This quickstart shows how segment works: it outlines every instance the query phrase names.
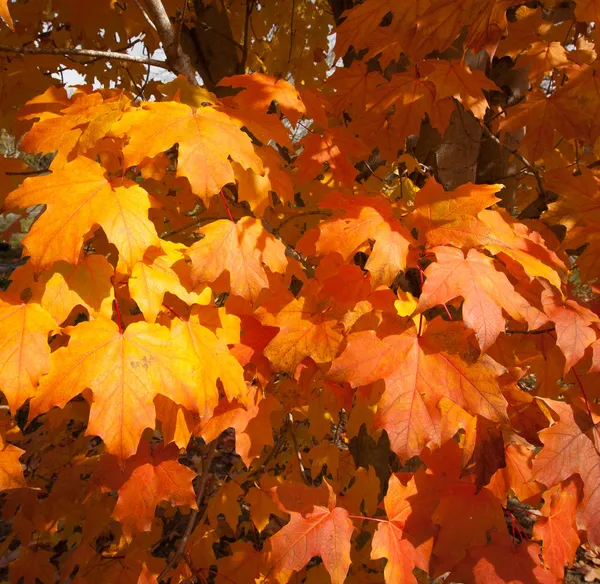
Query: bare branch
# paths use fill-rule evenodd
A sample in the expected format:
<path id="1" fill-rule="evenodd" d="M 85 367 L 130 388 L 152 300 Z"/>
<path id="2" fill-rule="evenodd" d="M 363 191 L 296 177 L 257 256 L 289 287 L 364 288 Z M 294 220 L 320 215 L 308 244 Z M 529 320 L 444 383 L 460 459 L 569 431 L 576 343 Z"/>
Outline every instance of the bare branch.
<path id="1" fill-rule="evenodd" d="M 0 44 L 0 52 L 24 55 L 39 55 L 44 54 L 64 56 L 89 57 L 100 59 L 108 59 L 132 62 L 158 67 L 170 70 L 170 66 L 167 62 L 145 57 L 110 51 L 104 51 L 73 48 L 48 48 L 44 47 L 28 48 L 17 46 L 13 46 Z"/>
<path id="2" fill-rule="evenodd" d="M 140 0 L 135 0 L 135 3 L 138 7 L 142 14 L 144 18 L 144 19 L 151 28 L 156 31 L 156 27 L 148 15 L 141 3 Z"/>
<path id="3" fill-rule="evenodd" d="M 168 60 L 172 68 L 176 73 L 184 75 L 192 85 L 198 85 L 196 77 L 196 72 L 189 57 L 183 50 L 177 38 L 176 32 L 173 27 L 161 0 L 143 0 L 149 17 L 155 26 L 161 41 Z"/>

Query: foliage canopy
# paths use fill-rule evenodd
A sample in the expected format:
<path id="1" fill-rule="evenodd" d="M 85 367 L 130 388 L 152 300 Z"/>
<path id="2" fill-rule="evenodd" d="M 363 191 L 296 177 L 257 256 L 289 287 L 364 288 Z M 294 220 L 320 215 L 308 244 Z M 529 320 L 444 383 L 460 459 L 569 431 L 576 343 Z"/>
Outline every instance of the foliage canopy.
<path id="1" fill-rule="evenodd" d="M 580 544 L 600 545 L 600 302 L 600 89 L 596 48 L 600 0 L 362 0 L 0 0 L 0 192 L 5 242 L 0 313 L 0 453 L 0 573 L 13 584 L 178 583 L 416 583 L 441 577 L 467 584 L 562 582 Z M 86 84 L 67 85 L 76 72 Z"/>

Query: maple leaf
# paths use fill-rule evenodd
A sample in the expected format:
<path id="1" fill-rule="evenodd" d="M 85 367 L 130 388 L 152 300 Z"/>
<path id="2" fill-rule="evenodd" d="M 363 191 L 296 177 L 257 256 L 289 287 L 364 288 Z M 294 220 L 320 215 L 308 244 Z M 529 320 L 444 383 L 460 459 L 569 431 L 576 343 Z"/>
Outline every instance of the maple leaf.
<path id="1" fill-rule="evenodd" d="M 148 218 L 150 203 L 148 193 L 137 184 L 126 179 L 115 181 L 108 179 L 102 166 L 87 157 L 78 157 L 60 170 L 49 175 L 25 179 L 23 185 L 9 195 L 5 202 L 5 208 L 25 208 L 33 205 L 46 204 L 46 210 L 36 221 L 23 241 L 37 274 L 60 260 L 73 264 L 79 264 L 84 240 L 94 225 L 100 225 L 108 238 L 117 247 L 120 257 L 130 269 L 141 259 L 148 247 L 159 244 L 155 228 Z M 69 198 L 64 197 L 64 191 L 69 191 Z"/>
<path id="2" fill-rule="evenodd" d="M 500 122 L 500 130 L 514 132 L 526 126 L 527 132 L 521 144 L 528 158 L 534 161 L 539 159 L 553 148 L 555 130 L 566 136 L 576 138 L 580 133 L 578 129 L 573 123 L 573 102 L 561 94 L 554 94 L 548 98 L 542 91 L 534 91 L 528 96 L 527 102 L 518 104 L 508 112 L 507 117 Z"/>
<path id="3" fill-rule="evenodd" d="M 214 283 L 224 272 L 228 273 L 231 292 L 255 303 L 262 290 L 268 287 L 267 275 L 263 264 L 274 272 L 284 273 L 287 266 L 287 259 L 285 253 L 285 246 L 266 231 L 258 220 L 249 217 L 245 217 L 236 223 L 226 220 L 214 221 L 200 230 L 205 237 L 190 247 L 187 254 L 192 263 L 191 275 L 195 283 Z"/>
<path id="4" fill-rule="evenodd" d="M 547 287 L 542 294 L 542 300 L 544 311 L 555 324 L 556 334 L 556 343 L 566 357 L 564 373 L 565 373 L 583 357 L 586 349 L 596 340 L 597 336 L 591 325 L 600 323 L 600 318 L 594 313 L 573 300 L 569 299 L 562 303 L 555 292 Z"/>
<path id="5" fill-rule="evenodd" d="M 21 456 L 25 451 L 10 444 L 6 443 L 2 435 L 0 433 L 0 487 L 0 491 L 5 491 L 11 489 L 27 488 L 27 484 L 23 475 L 23 468 L 19 460 Z"/>
<path id="6" fill-rule="evenodd" d="M 566 50 L 560 43 L 555 41 L 548 43 L 541 41 L 534 44 L 520 55 L 518 64 L 528 68 L 530 77 L 532 80 L 539 83 L 547 73 L 550 73 L 554 68 L 566 66 L 569 62 Z"/>
<path id="7" fill-rule="evenodd" d="M 299 182 L 306 182 L 321 173 L 323 164 L 327 163 L 335 179 L 345 186 L 352 185 L 357 172 L 352 163 L 352 159 L 357 160 L 367 155 L 368 151 L 365 145 L 358 139 L 354 137 L 344 128 L 333 128 L 325 131 L 323 135 L 312 133 L 302 141 L 304 149 L 296 161 L 299 171 Z"/>
<path id="8" fill-rule="evenodd" d="M 482 49 L 486 51 L 493 58 L 498 44 L 505 35 L 508 25 L 506 13 L 509 8 L 519 2 L 516 0 L 488 0 L 484 2 L 475 2 L 471 4 L 471 8 L 474 12 L 469 23 L 469 27 L 467 32 L 466 45 L 475 53 Z"/>
<path id="9" fill-rule="evenodd" d="M 394 216 L 393 210 L 387 201 L 363 196 L 348 197 L 340 193 L 333 193 L 320 202 L 320 207 L 344 212 L 344 216 L 338 217 L 334 216 L 320 224 L 317 229 L 307 232 L 299 242 L 296 247 L 300 253 L 322 255 L 333 252 L 341 254 L 344 260 L 348 260 L 371 239 L 376 240 L 365 266 L 370 272 L 373 287 L 391 284 L 398 272 L 405 269 L 409 246 L 413 239 L 409 232 Z"/>
<path id="10" fill-rule="evenodd" d="M 497 470 L 489 482 L 488 487 L 499 499 L 505 500 L 510 491 L 522 502 L 527 502 L 532 498 L 537 498 L 542 489 L 533 479 L 533 451 L 521 444 L 509 444 L 505 450 L 505 460 L 506 466 Z"/>
<path id="11" fill-rule="evenodd" d="M 473 185 L 468 183 L 448 192 L 440 184 L 430 179 L 416 195 L 415 209 L 405 220 L 419 230 L 421 239 L 431 246 L 450 245 L 460 248 L 467 248 L 483 246 L 493 254 L 503 253 L 520 264 L 530 278 L 539 277 L 545 278 L 557 288 L 561 288 L 562 282 L 559 272 L 567 269 L 563 261 L 548 246 L 542 237 L 522 224 L 495 210 L 486 209 L 499 200 L 494 195 L 500 189 L 500 185 Z"/>
<path id="12" fill-rule="evenodd" d="M 255 584 L 261 581 L 264 565 L 264 557 L 262 553 L 256 549 L 253 544 L 249 542 L 238 541 L 231 544 L 232 555 L 225 557 L 219 559 L 217 563 L 218 567 L 218 573 L 225 579 L 230 579 L 241 584 Z"/>
<path id="13" fill-rule="evenodd" d="M 560 419 L 539 434 L 544 446 L 533 462 L 534 479 L 550 487 L 568 479 L 575 474 L 579 474 L 584 484 L 584 496 L 581 502 L 578 523 L 588 530 L 588 541 L 600 541 L 600 525 L 597 520 L 598 508 L 600 501 L 600 490 L 598 481 L 600 476 L 600 457 L 596 446 L 598 433 L 598 429 L 587 413 L 566 403 L 550 400 L 546 401 Z"/>
<path id="14" fill-rule="evenodd" d="M 346 510 L 336 506 L 335 496 L 329 486 L 330 492 L 328 506 L 314 505 L 312 510 L 303 513 L 292 511 L 289 523 L 268 540 L 268 560 L 271 565 L 270 572 L 275 575 L 286 570 L 300 571 L 314 556 L 319 555 L 331 578 L 332 584 L 342 584 L 345 580 L 350 564 L 350 541 L 354 528 Z"/>
<path id="15" fill-rule="evenodd" d="M 465 550 L 484 544 L 488 541 L 489 535 L 493 538 L 494 534 L 505 535 L 505 522 L 502 510 L 496 498 L 486 487 L 477 493 L 474 485 L 464 482 L 458 482 L 450 485 L 444 490 L 440 497 L 440 501 L 432 516 L 432 521 L 441 527 L 433 549 L 433 553 L 437 558 L 437 569 L 441 571 L 449 570 L 465 557 Z M 461 525 L 465 528 L 460 530 L 452 529 L 452 525 Z"/>
<path id="16" fill-rule="evenodd" d="M 347 110 L 349 113 L 360 114 L 364 112 L 371 106 L 370 102 L 374 95 L 374 90 L 384 82 L 384 78 L 377 72 L 369 71 L 367 66 L 363 62 L 354 61 L 349 68 L 337 68 L 328 82 L 330 89 L 336 92 L 328 99 L 338 116 Z M 376 94 L 379 95 L 386 88 L 381 86 Z M 364 3 L 357 6 L 357 10 L 367 5 Z M 340 33 L 338 32 L 338 41 Z"/>
<path id="17" fill-rule="evenodd" d="M 0 334 L 4 340 L 0 350 L 0 389 L 6 398 L 14 415 L 27 399 L 35 395 L 37 383 L 42 375 L 48 372 L 50 365 L 50 348 L 48 344 L 48 335 L 57 328 L 56 323 L 49 313 L 43 308 L 36 304 L 16 304 L 0 301 Z"/>
<path id="18" fill-rule="evenodd" d="M 236 96 L 235 101 L 242 106 L 266 112 L 274 100 L 286 117 L 295 125 L 306 112 L 306 108 L 300 97 L 297 89 L 288 81 L 260 73 L 254 73 L 250 75 L 240 75 L 224 78 L 220 81 L 220 85 L 244 89 Z"/>
<path id="19" fill-rule="evenodd" d="M 262 532 L 269 524 L 271 514 L 281 517 L 286 515 L 274 502 L 272 498 L 264 489 L 256 487 L 251 487 L 244 498 L 244 502 L 250 505 L 250 516 L 259 531 Z"/>
<path id="20" fill-rule="evenodd" d="M 426 444 L 439 442 L 439 414 L 435 407 L 441 398 L 445 397 L 473 414 L 477 413 L 493 421 L 506 420 L 506 403 L 497 381 L 504 369 L 487 356 L 478 357 L 476 350 L 467 342 L 465 330 L 460 323 L 447 323 L 438 319 L 429 325 L 422 336 L 418 336 L 414 329 L 380 339 L 371 331 L 349 334 L 347 348 L 334 362 L 328 374 L 334 380 L 350 382 L 354 386 L 366 385 L 380 379 L 385 379 L 386 389 L 378 404 L 375 425 L 387 430 L 393 450 L 401 457 L 408 458 L 420 453 Z"/>
<path id="21" fill-rule="evenodd" d="M 404 487 L 396 475 L 391 475 L 388 485 L 388 489 L 384 501 L 385 509 L 388 521 L 379 523 L 373 536 L 371 558 L 376 559 L 387 558 L 387 563 L 384 570 L 385 583 L 405 582 L 414 584 L 418 582 L 413 573 L 415 566 L 427 572 L 429 561 L 426 549 L 415 548 L 412 543 L 403 537 L 403 530 L 412 510 L 407 501 L 409 497 L 415 495 L 414 483 Z"/>
<path id="22" fill-rule="evenodd" d="M 566 234 L 564 243 L 565 249 L 576 249 L 585 245 L 585 249 L 577 260 L 577 264 L 583 281 L 593 280 L 598 270 L 598 251 L 600 247 L 600 239 L 597 235 L 600 223 L 599 204 L 597 193 L 599 178 L 587 168 L 583 168 L 580 175 L 574 176 L 572 170 L 568 168 L 559 168 L 549 171 L 546 176 L 549 188 L 556 190 L 562 194 L 557 201 L 550 204 L 547 217 L 552 224 L 560 224 L 566 228 Z"/>
<path id="23" fill-rule="evenodd" d="M 184 350 L 175 350 L 179 345 L 167 328 L 157 324 L 133 323 L 122 334 L 114 322 L 103 319 L 78 324 L 71 332 L 69 345 L 52 353 L 49 373 L 41 379 L 38 391 L 31 402 L 30 414 L 31 418 L 47 411 L 54 406 L 64 407 L 67 402 L 85 389 L 90 387 L 94 396 L 87 430 L 88 434 L 100 436 L 104 441 L 108 451 L 123 460 L 137 452 L 140 437 L 145 428 L 155 426 L 156 413 L 153 398 L 160 393 L 195 411 L 198 403 L 193 382 L 193 362 Z"/>
<path id="24" fill-rule="evenodd" d="M 266 324 L 279 327 L 279 331 L 264 349 L 264 354 L 276 370 L 292 372 L 304 358 L 310 357 L 317 363 L 326 363 L 333 360 L 343 339 L 339 324 L 339 314 L 325 306 L 320 306 L 318 301 L 309 296 L 295 299 L 280 310 L 274 319 L 269 319 Z"/>
<path id="25" fill-rule="evenodd" d="M 8 0 L 0 0 L 0 16 L 13 31 L 14 29 L 13 22 L 10 13 L 8 9 Z"/>
<path id="26" fill-rule="evenodd" d="M 475 584 L 505 584 L 509 582 L 513 584 L 556 584 L 556 577 L 540 563 L 540 546 L 533 542 L 528 541 L 515 548 L 511 545 L 501 545 L 479 546 L 469 551 L 469 557 L 451 573 L 451 578 Z"/>
<path id="27" fill-rule="evenodd" d="M 15 270 L 11 275 L 12 284 L 9 292 L 18 287 L 31 289 L 30 304 L 36 303 L 49 312 L 58 324 L 63 323 L 75 307 L 80 306 L 85 308 L 91 316 L 96 317 L 103 316 L 108 318 L 112 317 L 112 305 L 114 298 L 114 290 L 111 279 L 114 274 L 114 269 L 104 256 L 97 254 L 87 255 L 79 264 L 75 265 L 64 262 L 58 262 L 53 265 L 52 270 L 43 271 L 36 280 L 32 267 L 29 262 Z"/>
<path id="28" fill-rule="evenodd" d="M 87 93 L 83 92 L 74 94 L 71 101 L 65 99 L 59 94 L 56 104 L 61 107 L 58 113 L 46 111 L 40 113 L 40 121 L 36 122 L 23 138 L 21 146 L 24 151 L 34 153 L 58 150 L 52 162 L 52 169 L 57 170 L 78 155 L 89 154 L 93 159 L 93 149 L 97 148 L 103 153 L 111 150 L 112 144 L 108 141 L 100 146 L 98 144 L 109 132 L 114 123 L 118 121 L 131 103 L 130 99 L 121 92 L 117 92 L 103 96 L 99 92 Z M 36 114 L 28 113 L 27 108 L 21 117 L 31 117 Z M 31 110 L 32 101 L 27 104 Z"/>
<path id="29" fill-rule="evenodd" d="M 162 249 L 152 248 L 146 253 L 143 261 L 136 263 L 132 271 L 128 284 L 131 296 L 137 303 L 147 322 L 155 322 L 162 306 L 165 293 L 169 292 L 190 304 L 206 304 L 210 302 L 212 294 L 209 288 L 205 288 L 201 293 L 195 293 L 189 292 L 180 280 L 185 280 L 186 271 L 179 269 L 185 262 L 184 247 L 166 242 L 161 242 Z M 191 288 L 191 281 L 189 281 L 187 286 Z"/>
<path id="30" fill-rule="evenodd" d="M 476 118 L 480 119 L 484 117 L 488 104 L 482 90 L 498 90 L 497 86 L 480 71 L 473 71 L 460 61 L 429 60 L 425 63 L 433 66 L 433 71 L 427 75 L 427 79 L 436 86 L 436 101 L 448 97 L 453 97 L 460 101 L 466 110 L 470 110 Z"/>
<path id="31" fill-rule="evenodd" d="M 193 193 L 206 201 L 212 196 L 219 193 L 220 189 L 226 184 L 234 181 L 234 174 L 229 157 L 241 164 L 245 168 L 249 168 L 260 174 L 263 170 L 261 161 L 254 151 L 249 137 L 239 129 L 229 116 L 210 107 L 204 107 L 196 109 L 184 104 L 173 102 L 145 103 L 140 109 L 125 114 L 118 123 L 113 126 L 112 133 L 119 136 L 127 136 L 129 140 L 123 151 L 126 167 L 139 164 L 147 157 L 151 158 L 167 150 L 177 143 L 178 147 L 177 175 L 188 179 Z"/>
<path id="32" fill-rule="evenodd" d="M 187 321 L 178 320 L 173 322 L 171 328 L 171 335 L 177 339 L 184 354 L 193 358 L 194 368 L 194 384 L 196 395 L 196 409 L 203 418 L 210 418 L 218 402 L 218 395 L 217 380 L 220 379 L 225 394 L 230 401 L 237 398 L 244 403 L 247 390 L 241 365 L 237 361 L 230 353 L 226 344 L 222 341 L 209 329 L 201 325 L 198 314 L 193 313 Z"/>
<path id="33" fill-rule="evenodd" d="M 173 443 L 167 446 L 159 445 L 151 454 L 149 442 L 141 441 L 136 454 L 128 459 L 122 472 L 117 456 L 104 455 L 92 481 L 98 481 L 106 490 L 117 491 L 118 497 L 112 516 L 121 524 L 125 536 L 129 541 L 137 531 L 150 531 L 156 508 L 159 503 L 166 501 L 175 506 L 187 506 L 196 509 L 195 496 L 192 482 L 196 475 L 192 470 L 178 462 L 179 449 Z"/>
<path id="34" fill-rule="evenodd" d="M 544 504 L 541 510 L 542 516 L 533 526 L 533 539 L 542 541 L 542 551 L 544 563 L 558 579 L 563 579 L 565 564 L 571 567 L 580 542 L 575 521 L 577 504 L 577 486 L 571 481 L 565 485 L 561 484 L 544 493 Z"/>
<path id="35" fill-rule="evenodd" d="M 9 568 L 10 576 L 16 583 L 20 580 L 25 584 L 34 584 L 38 581 L 44 584 L 51 584 L 56 581 L 56 569 L 50 560 L 52 556 L 52 553 L 42 549 L 31 550 L 25 549 L 21 557 L 15 562 L 11 563 Z"/>
<path id="36" fill-rule="evenodd" d="M 213 497 L 210 502 L 207 509 L 207 516 L 211 524 L 216 527 L 219 523 L 218 516 L 222 514 L 229 526 L 235 529 L 238 524 L 238 518 L 241 513 L 240 505 L 238 499 L 244 495 L 244 491 L 237 482 L 231 480 L 222 485 Z"/>
<path id="37" fill-rule="evenodd" d="M 425 271 L 426 278 L 417 308 L 421 312 L 447 302 L 460 295 L 464 298 L 462 312 L 465 325 L 475 331 L 479 346 L 484 351 L 490 347 L 505 327 L 505 321 L 501 314 L 503 308 L 513 319 L 526 322 L 532 326 L 539 325 L 539 311 L 533 307 L 517 292 L 504 274 L 496 270 L 492 259 L 472 249 L 465 258 L 460 250 L 449 247 L 438 247 L 431 250 L 436 254 L 436 262 L 431 264 Z"/>
<path id="38" fill-rule="evenodd" d="M 390 10 L 389 2 L 386 0 L 370 0 L 344 12 L 344 20 L 337 30 L 335 50 L 336 48 L 336 54 L 342 57 L 346 54 L 352 44 L 357 48 L 363 48 L 369 37 L 380 24 L 383 18 Z"/>

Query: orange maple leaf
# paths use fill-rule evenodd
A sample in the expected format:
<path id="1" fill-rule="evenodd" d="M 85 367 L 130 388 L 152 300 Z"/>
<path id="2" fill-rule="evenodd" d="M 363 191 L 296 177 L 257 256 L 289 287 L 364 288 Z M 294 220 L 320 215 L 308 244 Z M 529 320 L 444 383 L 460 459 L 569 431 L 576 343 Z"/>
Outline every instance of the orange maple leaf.
<path id="1" fill-rule="evenodd" d="M 1 433 L 0 435 L 0 491 L 4 491 L 12 489 L 27 488 L 27 484 L 23 475 L 23 467 L 20 462 L 19 459 L 25 451 L 10 444 L 6 443 Z"/>
<path id="2" fill-rule="evenodd" d="M 387 429 L 393 450 L 404 459 L 420 454 L 426 444 L 440 442 L 440 415 L 435 406 L 444 397 L 471 413 L 481 415 L 493 421 L 506 420 L 506 403 L 497 381 L 504 369 L 486 355 L 478 357 L 477 352 L 467 341 L 467 332 L 460 323 L 449 323 L 438 319 L 429 324 L 423 335 L 419 337 L 414 329 L 380 339 L 371 331 L 349 334 L 347 348 L 333 363 L 328 375 L 334 380 L 350 382 L 354 386 L 366 385 L 380 379 L 385 379 L 386 388 L 378 404 L 374 425 Z"/>
<path id="3" fill-rule="evenodd" d="M 226 184 L 234 181 L 234 174 L 229 157 L 241 164 L 245 168 L 249 168 L 260 174 L 263 170 L 261 161 L 254 151 L 250 138 L 224 113 L 209 107 L 204 107 L 196 109 L 184 104 L 175 102 L 145 103 L 140 109 L 126 113 L 113 128 L 112 133 L 119 136 L 127 136 L 129 140 L 123 151 L 125 166 L 129 167 L 139 164 L 147 157 L 151 158 L 178 144 L 178 154 L 177 175 L 188 179 L 193 193 L 206 201 L 215 194 Z"/>
<path id="4" fill-rule="evenodd" d="M 82 323 L 72 329 L 69 345 L 52 353 L 50 372 L 42 378 L 37 392 L 31 402 L 30 414 L 32 418 L 56 406 L 63 407 L 68 401 L 87 388 L 91 389 L 94 396 L 87 432 L 102 437 L 109 452 L 124 460 L 136 453 L 142 432 L 147 427 L 154 428 L 156 416 L 153 398 L 160 393 L 196 412 L 199 400 L 194 382 L 194 362 L 166 327 L 157 324 L 133 323 L 122 334 L 114 322 L 102 318 Z"/>
<path id="5" fill-rule="evenodd" d="M 221 79 L 219 85 L 244 89 L 233 99 L 238 105 L 255 110 L 266 112 L 274 100 L 286 117 L 294 124 L 306 113 L 306 109 L 297 90 L 292 84 L 285 80 L 261 73 L 256 72 L 250 75 L 238 75 Z"/>
<path id="6" fill-rule="evenodd" d="M 366 196 L 347 196 L 340 193 L 333 193 L 320 202 L 320 207 L 334 210 L 337 214 L 326 220 L 317 228 L 306 233 L 296 246 L 300 253 L 322 255 L 330 253 L 340 253 L 346 262 L 371 239 L 376 240 L 364 267 L 371 272 L 371 280 L 373 288 L 383 285 L 390 285 L 398 273 L 406 268 L 406 261 L 410 244 L 414 241 L 410 233 L 394 215 L 394 211 L 388 201 Z"/>
<path id="7" fill-rule="evenodd" d="M 13 414 L 22 406 L 27 399 L 35 395 L 38 381 L 43 374 L 47 373 L 50 367 L 50 348 L 48 344 L 48 336 L 50 332 L 58 329 L 57 324 L 48 312 L 38 304 L 16 304 L 0 301 L 0 334 L 4 341 L 0 349 L 0 390 L 6 398 Z"/>
<path id="8" fill-rule="evenodd" d="M 598 339 L 596 333 L 592 326 L 600 324 L 600 319 L 597 315 L 574 300 L 568 299 L 563 303 L 556 291 L 547 286 L 542 295 L 542 302 L 544 310 L 550 320 L 555 323 L 556 335 L 556 343 L 563 353 L 566 359 L 564 372 L 566 373 L 578 362 L 582 359 L 587 348 Z"/>
<path id="9" fill-rule="evenodd" d="M 384 504 L 388 521 L 379 523 L 373 536 L 371 558 L 376 559 L 386 558 L 387 562 L 384 571 L 385 581 L 390 583 L 399 582 L 415 584 L 418 582 L 413 573 L 415 566 L 428 572 L 429 562 L 429 556 L 426 542 L 421 546 L 415 547 L 410 541 L 404 538 L 403 531 L 412 510 L 407 500 L 417 493 L 414 483 L 404 486 L 396 476 L 392 475 L 389 480 L 387 492 L 384 498 Z"/>
<path id="10" fill-rule="evenodd" d="M 578 517 L 578 524 L 587 530 L 588 540 L 596 543 L 600 542 L 600 525 L 597 520 L 600 503 L 600 456 L 596 446 L 600 432 L 598 425 L 591 420 L 589 414 L 564 402 L 544 400 L 558 416 L 559 420 L 539 433 L 544 446 L 534 459 L 533 470 L 535 479 L 549 487 L 553 486 L 568 479 L 575 474 L 579 474 L 584 484 L 584 494 Z"/>
<path id="11" fill-rule="evenodd" d="M 285 246 L 265 230 L 259 221 L 250 217 L 245 217 L 236 223 L 226 220 L 214 221 L 200 230 L 205 237 L 191 246 L 187 253 L 192 263 L 192 277 L 195 283 L 214 283 L 223 273 L 228 272 L 230 292 L 255 303 L 261 291 L 269 285 L 264 265 L 274 272 L 284 273 L 288 264 L 285 252 Z"/>
<path id="12" fill-rule="evenodd" d="M 187 506 L 196 509 L 195 495 L 192 483 L 196 475 L 194 471 L 178 462 L 179 448 L 173 443 L 167 446 L 158 445 L 151 454 L 149 442 L 141 441 L 136 454 L 128 459 L 125 468 L 121 470 L 118 457 L 105 455 L 92 479 L 107 490 L 118 492 L 118 499 L 113 512 L 113 517 L 121 524 L 125 537 L 130 541 L 135 533 L 141 531 L 150 531 L 158 503 L 166 501 L 175 506 Z"/>
<path id="13" fill-rule="evenodd" d="M 436 101 L 448 97 L 453 97 L 460 101 L 466 110 L 470 110 L 476 118 L 483 119 L 488 106 L 483 90 L 498 90 L 497 86 L 480 71 L 473 71 L 461 61 L 427 60 L 426 64 L 433 66 L 433 71 L 427 75 L 427 79 L 436 86 Z"/>
<path id="14" fill-rule="evenodd" d="M 313 556 L 320 556 L 331 578 L 332 584 L 342 584 L 345 580 L 351 562 L 350 555 L 350 541 L 354 528 L 346 510 L 336 506 L 336 498 L 329 486 L 330 492 L 328 506 L 315 505 L 310 511 L 303 513 L 292 511 L 290 522 L 268 540 L 268 559 L 271 566 L 269 573 L 275 575 L 286 570 L 300 571 L 307 564 Z"/>
<path id="15" fill-rule="evenodd" d="M 564 576 L 565 565 L 572 566 L 576 551 L 580 543 L 575 519 L 578 500 L 577 488 L 575 482 L 571 481 L 567 483 L 555 486 L 544 494 L 544 504 L 541 510 L 542 516 L 533 526 L 533 539 L 542 542 L 542 552 L 544 563 L 560 581 Z"/>
<path id="16" fill-rule="evenodd" d="M 29 178 L 6 198 L 5 208 L 25 208 L 35 205 L 43 204 L 47 206 L 46 210 L 36 221 L 23 241 L 37 274 L 61 260 L 74 264 L 80 263 L 84 239 L 94 225 L 101 225 L 108 239 L 117 247 L 120 257 L 130 269 L 141 259 L 148 247 L 160 243 L 155 228 L 147 216 L 151 205 L 148 193 L 137 184 L 127 179 L 111 180 L 107 178 L 105 169 L 92 159 L 79 156 L 60 170 L 49 175 Z"/>
<path id="17" fill-rule="evenodd" d="M 494 260 L 473 249 L 465 257 L 462 251 L 451 247 L 437 247 L 431 251 L 436 254 L 436 262 L 431 264 L 425 271 L 426 278 L 416 311 L 422 312 L 438 305 L 444 304 L 460 295 L 464 298 L 462 312 L 465 325 L 475 331 L 479 346 L 484 351 L 488 349 L 505 328 L 505 320 L 502 315 L 502 308 L 513 318 L 534 327 L 540 326 L 546 319 L 540 319 L 540 312 L 533 307 L 518 293 L 505 275 L 494 268 Z"/>
<path id="18" fill-rule="evenodd" d="M 326 305 L 320 306 L 318 300 L 310 296 L 302 296 L 293 300 L 281 309 L 274 318 L 268 318 L 264 324 L 279 327 L 279 331 L 264 349 L 264 355 L 268 358 L 275 370 L 293 372 L 298 364 L 302 362 L 304 358 L 310 357 L 317 363 L 327 363 L 333 360 L 343 339 L 339 322 L 339 314 Z"/>

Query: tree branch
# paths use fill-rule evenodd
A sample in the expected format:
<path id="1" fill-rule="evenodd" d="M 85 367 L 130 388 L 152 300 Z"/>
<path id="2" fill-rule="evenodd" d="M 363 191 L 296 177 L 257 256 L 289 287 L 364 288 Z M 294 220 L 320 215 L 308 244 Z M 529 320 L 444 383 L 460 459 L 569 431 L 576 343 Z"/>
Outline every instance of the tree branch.
<path id="1" fill-rule="evenodd" d="M 143 0 L 149 17 L 155 25 L 169 63 L 174 71 L 178 74 L 184 75 L 192 85 L 199 85 L 196 76 L 196 71 L 191 62 L 190 58 L 183 50 L 177 38 L 176 32 L 173 27 L 161 0 Z"/>
<path id="2" fill-rule="evenodd" d="M 84 49 L 56 48 L 47 48 L 43 47 L 29 48 L 14 46 L 0 44 L 0 52 L 24 55 L 39 55 L 43 54 L 65 56 L 90 57 L 100 59 L 108 59 L 132 62 L 168 69 L 171 69 L 167 62 L 145 57 L 110 51 L 104 51 Z"/>

